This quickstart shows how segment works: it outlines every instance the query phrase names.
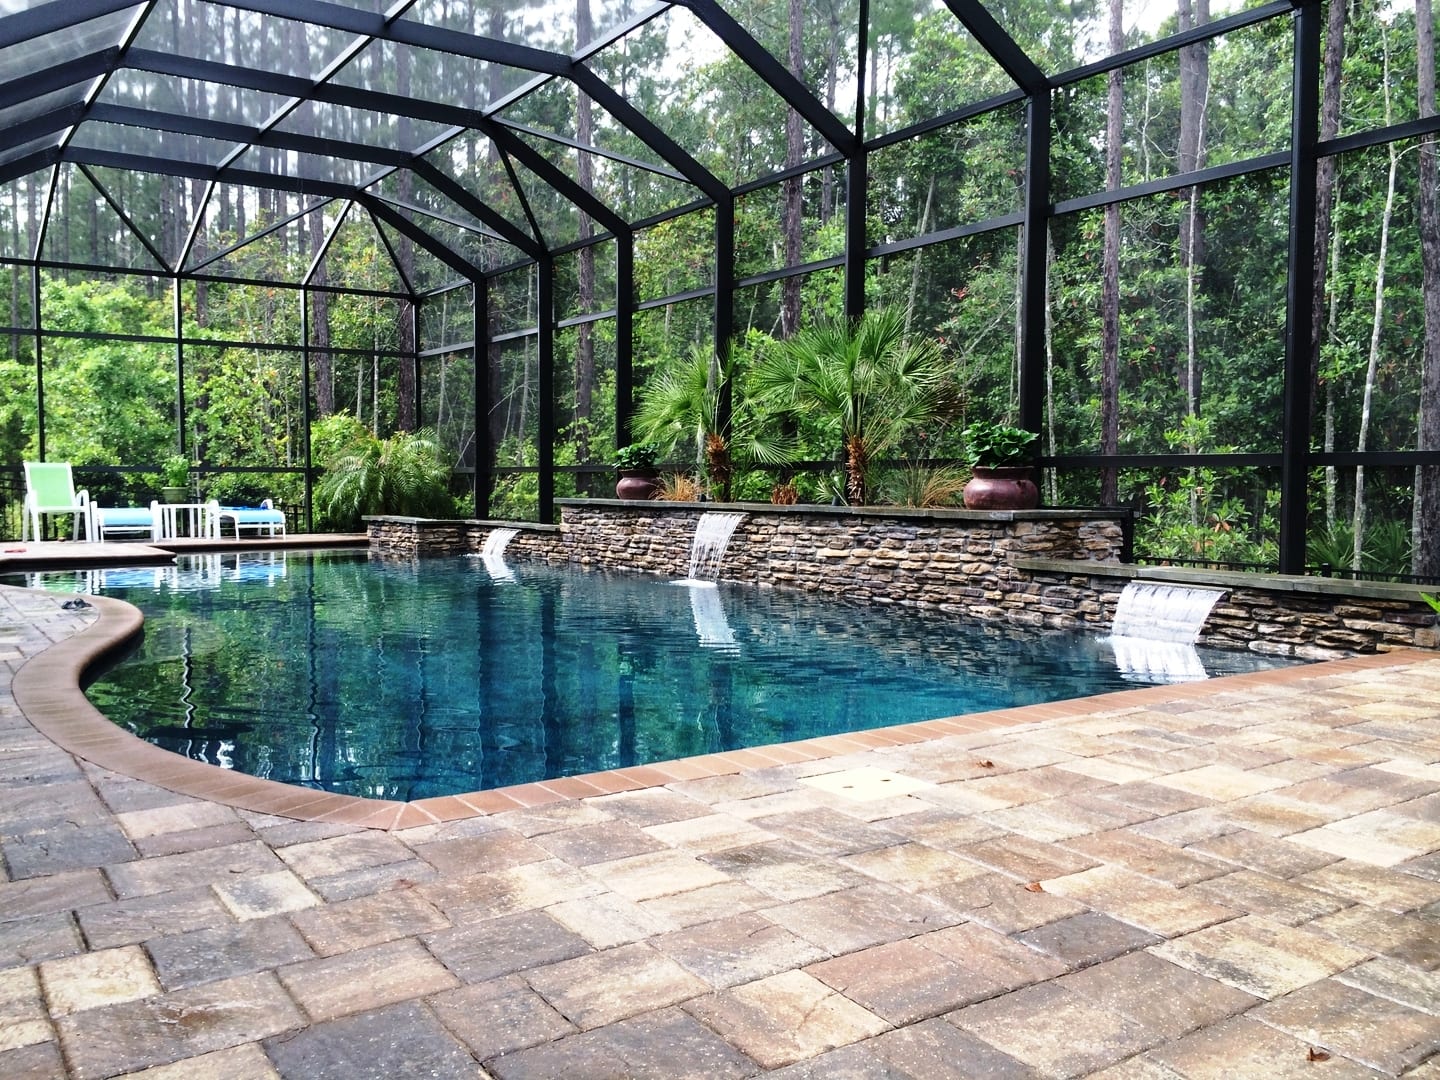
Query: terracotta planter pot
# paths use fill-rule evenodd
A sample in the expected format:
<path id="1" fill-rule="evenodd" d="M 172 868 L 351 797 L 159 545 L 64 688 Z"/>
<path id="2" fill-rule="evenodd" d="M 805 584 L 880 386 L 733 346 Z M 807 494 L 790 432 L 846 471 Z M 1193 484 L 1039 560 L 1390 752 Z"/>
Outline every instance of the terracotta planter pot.
<path id="1" fill-rule="evenodd" d="M 618 499 L 633 500 L 647 500 L 657 498 L 661 488 L 658 471 L 652 469 L 621 469 L 620 478 L 616 485 L 616 495 Z"/>
<path id="2" fill-rule="evenodd" d="M 963 499 L 966 509 L 985 510 L 1010 510 L 1033 509 L 1039 505 L 1039 491 L 1032 478 L 1032 469 L 1028 466 L 987 467 L 977 466 L 972 469 L 972 477 L 963 490 Z"/>

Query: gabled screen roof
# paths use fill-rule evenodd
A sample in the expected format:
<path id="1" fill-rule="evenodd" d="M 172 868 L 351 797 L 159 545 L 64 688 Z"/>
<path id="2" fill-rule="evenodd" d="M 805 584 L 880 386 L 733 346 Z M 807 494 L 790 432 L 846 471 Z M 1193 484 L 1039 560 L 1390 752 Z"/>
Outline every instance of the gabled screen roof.
<path id="1" fill-rule="evenodd" d="M 214 214 L 207 192 L 249 192 L 229 227 L 266 228 L 267 192 L 286 192 L 294 207 L 335 202 L 328 219 L 364 220 L 382 233 L 397 229 L 459 273 L 482 272 L 655 220 L 854 153 L 863 141 L 908 131 L 952 112 L 1048 90 L 1057 63 L 1093 63 L 1114 51 L 1094 10 L 1077 8 L 1072 41 L 1033 40 L 1020 12 L 1005 26 L 973 0 L 871 0 L 869 26 L 857 31 L 857 0 L 805 6 L 803 33 L 793 34 L 785 0 L 650 2 L 646 0 L 570 0 L 501 6 L 472 0 L 234 0 L 47 0 L 0 0 L 0 184 L 65 166 L 89 168 L 85 182 L 142 243 L 127 249 L 127 262 L 160 260 L 162 271 L 185 272 L 196 260 L 173 235 L 148 237 L 155 198 L 144 183 L 105 182 L 114 175 L 172 179 L 195 226 Z M 876 106 L 876 90 L 898 70 L 898 57 L 927 49 L 927 28 L 946 30 L 933 91 L 909 96 L 931 106 L 902 115 Z M 1126 0 L 1126 25 L 1173 33 L 1173 4 Z"/>

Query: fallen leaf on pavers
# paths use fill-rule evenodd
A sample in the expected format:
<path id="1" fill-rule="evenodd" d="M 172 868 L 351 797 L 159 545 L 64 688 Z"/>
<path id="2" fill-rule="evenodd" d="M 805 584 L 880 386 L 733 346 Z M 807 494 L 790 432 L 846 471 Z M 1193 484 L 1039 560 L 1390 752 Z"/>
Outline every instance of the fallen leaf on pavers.
<path id="1" fill-rule="evenodd" d="M 981 759 L 977 761 L 977 766 L 984 768 L 994 768 L 995 766 L 993 761 L 988 759 Z"/>
<path id="2" fill-rule="evenodd" d="M 1307 1060 L 1313 1062 L 1322 1062 L 1330 1060 L 1331 1056 L 1329 1052 L 1312 1047 L 1307 1051 Z"/>
<path id="3" fill-rule="evenodd" d="M 1034 893 L 1042 893 L 1045 891 L 1042 884 L 1038 881 L 1033 881 L 1023 886 L 1024 890 Z"/>

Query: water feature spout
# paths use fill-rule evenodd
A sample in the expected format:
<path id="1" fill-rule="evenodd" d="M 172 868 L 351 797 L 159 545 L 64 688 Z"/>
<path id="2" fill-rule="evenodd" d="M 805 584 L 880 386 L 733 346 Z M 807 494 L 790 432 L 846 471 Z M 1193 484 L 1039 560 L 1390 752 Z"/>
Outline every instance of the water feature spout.
<path id="1" fill-rule="evenodd" d="M 502 557 L 506 547 L 519 533 L 519 529 L 509 528 L 498 528 L 491 531 L 487 536 L 481 551 L 482 557 L 487 558 L 491 556 Z"/>
<path id="2" fill-rule="evenodd" d="M 1194 645 L 1213 606 L 1224 594 L 1224 590 L 1132 580 L 1127 584 L 1118 601 L 1109 641 L 1119 670 L 1126 679 L 1159 684 L 1207 679 L 1208 675 Z"/>
<path id="3" fill-rule="evenodd" d="M 480 552 L 480 556 L 484 563 L 486 570 L 494 581 L 514 581 L 514 573 L 505 562 L 503 555 L 506 547 L 520 531 L 512 528 L 499 528 L 493 530 L 488 534 Z"/>
<path id="4" fill-rule="evenodd" d="M 741 512 L 704 512 L 698 519 L 692 545 L 686 578 L 677 584 L 713 584 L 735 529 L 746 516 Z"/>
<path id="5" fill-rule="evenodd" d="M 1224 590 L 1142 581 L 1131 581 L 1124 588 L 1118 602 L 1112 628 L 1112 635 L 1186 644 L 1195 643 L 1213 606 L 1224 594 Z"/>

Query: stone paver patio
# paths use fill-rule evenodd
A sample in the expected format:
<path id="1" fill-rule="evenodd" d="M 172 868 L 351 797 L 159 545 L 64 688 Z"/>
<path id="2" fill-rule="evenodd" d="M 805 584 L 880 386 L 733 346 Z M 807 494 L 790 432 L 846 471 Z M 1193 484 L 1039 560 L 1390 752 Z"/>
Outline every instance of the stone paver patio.
<path id="1" fill-rule="evenodd" d="M 747 767 L 585 798 L 565 798 L 388 831 L 263 813 L 186 795 L 78 759 L 35 729 L 10 691 L 15 671 L 95 618 L 59 608 L 61 597 L 0 588 L 0 1077 L 143 1077 L 159 1080 L 362 1077 L 880 1077 L 1331 1078 L 1440 1075 L 1440 656 L 1399 654 L 1103 699 L 1059 717 L 1042 709 L 997 727 Z"/>

